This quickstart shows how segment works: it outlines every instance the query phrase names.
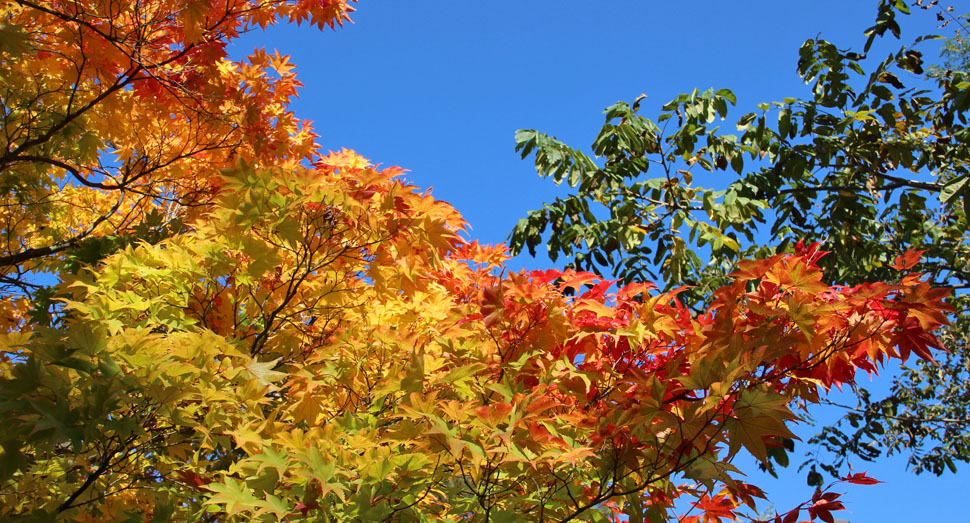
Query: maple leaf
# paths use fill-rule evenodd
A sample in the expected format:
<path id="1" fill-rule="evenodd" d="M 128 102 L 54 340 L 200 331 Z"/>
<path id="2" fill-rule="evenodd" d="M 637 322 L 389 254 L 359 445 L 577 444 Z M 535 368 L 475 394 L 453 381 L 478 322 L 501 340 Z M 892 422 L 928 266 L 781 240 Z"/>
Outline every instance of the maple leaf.
<path id="1" fill-rule="evenodd" d="M 783 396 L 765 391 L 745 391 L 735 403 L 734 410 L 734 419 L 728 424 L 730 437 L 729 444 L 729 450 L 733 455 L 742 446 L 761 461 L 767 461 L 767 447 L 765 443 L 765 438 L 771 436 L 779 436 L 795 439 L 796 437 L 786 426 L 785 421 L 797 419 L 787 406 L 788 400 Z"/>
<path id="2" fill-rule="evenodd" d="M 761 279 L 781 256 L 777 256 L 773 258 L 754 260 L 742 260 L 738 262 L 738 268 L 730 274 L 731 277 L 743 281 Z"/>
<path id="3" fill-rule="evenodd" d="M 885 483 L 868 476 L 864 471 L 860 473 L 854 473 L 847 476 L 842 481 L 855 484 L 870 485 L 876 484 Z"/>
<path id="4" fill-rule="evenodd" d="M 701 499 L 691 504 L 704 512 L 703 519 L 704 523 L 711 522 L 721 522 L 723 518 L 731 520 L 736 520 L 734 510 L 736 507 L 735 503 L 728 497 L 724 495 L 720 495 L 714 496 L 704 495 Z"/>
<path id="5" fill-rule="evenodd" d="M 834 523 L 834 518 L 831 514 L 832 511 L 845 510 L 844 504 L 837 500 L 841 494 L 831 493 L 826 493 L 818 493 L 813 500 L 812 505 L 808 507 L 809 517 L 821 519 L 827 523 Z"/>
<path id="6" fill-rule="evenodd" d="M 204 478 L 195 472 L 190 470 L 177 470 L 176 474 L 182 482 L 196 489 L 211 492 L 213 491 L 205 486 L 210 484 L 213 480 Z"/>
<path id="7" fill-rule="evenodd" d="M 272 385 L 279 380 L 290 376 L 286 372 L 274 370 L 282 358 L 278 358 L 272 361 L 267 361 L 263 362 L 253 361 L 246 365 L 246 369 L 261 383 L 265 385 Z"/>
<path id="8" fill-rule="evenodd" d="M 569 289 L 579 290 L 581 286 L 588 283 L 602 281 L 599 277 L 594 274 L 586 272 L 578 272 L 568 269 L 561 274 L 561 281 L 558 287 L 562 290 Z"/>
<path id="9" fill-rule="evenodd" d="M 815 242 L 809 246 L 805 246 L 801 238 L 796 244 L 794 250 L 796 256 L 802 257 L 808 266 L 814 268 L 818 268 L 817 261 L 826 255 L 832 253 L 829 251 L 821 251 L 821 242 Z"/>
<path id="10" fill-rule="evenodd" d="M 563 272 L 558 270 L 552 269 L 548 269 L 541 271 L 532 271 L 529 273 L 530 277 L 537 281 L 545 283 L 550 283 L 563 276 Z"/>
<path id="11" fill-rule="evenodd" d="M 899 270 L 906 270 L 910 269 L 918 263 L 925 252 L 925 250 L 919 250 L 909 249 L 903 254 L 896 257 L 890 267 Z"/>
<path id="12" fill-rule="evenodd" d="M 483 316 L 486 327 L 491 327 L 500 322 L 503 316 L 505 309 L 504 291 L 502 285 L 497 285 L 483 290 L 483 302 L 481 306 L 481 313 Z"/>
<path id="13" fill-rule="evenodd" d="M 206 504 L 213 505 L 221 505 L 227 516 L 231 516 L 238 514 L 255 507 L 259 504 L 259 501 L 254 495 L 251 489 L 246 486 L 246 483 L 232 478 L 225 478 L 225 483 L 210 483 L 209 489 L 214 493 L 207 499 Z"/>
<path id="14" fill-rule="evenodd" d="M 781 258 L 781 263 L 769 268 L 764 277 L 765 281 L 785 287 L 790 287 L 814 294 L 828 291 L 828 286 L 821 282 L 822 275 L 820 271 L 811 267 L 800 258 Z"/>

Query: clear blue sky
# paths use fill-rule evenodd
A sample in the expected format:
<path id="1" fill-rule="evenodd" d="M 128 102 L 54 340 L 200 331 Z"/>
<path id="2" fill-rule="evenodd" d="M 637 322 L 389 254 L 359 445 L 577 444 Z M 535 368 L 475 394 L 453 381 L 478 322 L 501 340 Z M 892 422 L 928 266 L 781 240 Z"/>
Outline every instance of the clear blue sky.
<path id="1" fill-rule="evenodd" d="M 759 102 L 808 94 L 795 74 L 796 53 L 803 40 L 819 35 L 843 48 L 862 48 L 864 29 L 874 21 L 875 0 L 817 0 L 791 3 L 775 0 L 659 2 L 640 0 L 578 1 L 574 0 L 381 2 L 361 0 L 354 22 L 335 32 L 320 32 L 308 27 L 283 26 L 248 34 L 232 51 L 237 57 L 260 46 L 291 56 L 304 87 L 293 107 L 298 117 L 312 120 L 323 149 L 351 148 L 378 163 L 409 168 L 408 180 L 456 206 L 473 228 L 470 237 L 488 243 L 502 242 L 517 220 L 557 194 L 551 182 L 537 178 L 529 162 L 517 159 L 512 136 L 518 128 L 534 128 L 555 135 L 575 147 L 587 148 L 602 123 L 601 109 L 619 100 L 631 101 L 642 92 L 649 96 L 642 104 L 645 116 L 654 118 L 657 108 L 677 94 L 696 88 L 731 88 L 738 96 L 738 107 L 730 114 L 728 125 Z M 970 521 L 959 500 L 969 475 L 917 476 L 906 473 L 903 459 L 862 467 L 887 485 L 840 487 L 849 510 L 838 516 L 854 523 L 931 520 Z M 776 508 L 782 511 L 812 496 L 802 474 L 788 469 L 780 481 L 751 480 L 767 489 Z M 903 40 L 936 30 L 933 15 L 918 11 L 903 24 Z M 550 262 L 526 257 L 514 259 L 511 268 L 544 268 Z M 702 185 L 722 185 L 724 180 L 697 180 Z M 869 53 L 882 59 L 889 49 Z"/>

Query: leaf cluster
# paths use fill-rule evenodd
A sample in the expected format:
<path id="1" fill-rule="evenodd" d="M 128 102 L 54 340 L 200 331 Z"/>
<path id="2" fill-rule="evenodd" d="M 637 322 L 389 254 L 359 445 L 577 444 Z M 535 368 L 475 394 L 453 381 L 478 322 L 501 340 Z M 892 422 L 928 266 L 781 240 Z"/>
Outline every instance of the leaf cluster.
<path id="1" fill-rule="evenodd" d="M 958 61 L 962 32 L 943 46 L 948 69 L 927 75 L 920 43 L 940 38 L 927 34 L 883 57 L 874 56 L 879 37 L 901 35 L 899 17 L 910 13 L 905 1 L 880 1 L 875 24 L 866 30 L 862 50 L 843 49 L 822 39 L 809 39 L 799 49 L 797 70 L 809 89 L 809 96 L 761 104 L 725 129 L 724 120 L 736 97 L 728 90 L 691 91 L 663 105 L 654 121 L 639 114 L 643 94 L 633 104 L 619 103 L 605 109 L 605 123 L 593 143 L 591 157 L 535 130 L 516 134 L 517 149 L 525 159 L 533 153 L 537 172 L 573 187 L 574 193 L 544 205 L 519 221 L 509 237 L 513 253 L 545 244 L 552 260 L 564 255 L 572 267 L 617 277 L 626 282 L 658 278 L 669 289 L 687 286 L 681 296 L 700 311 L 742 259 L 794 251 L 799 243 L 821 242 L 831 254 L 819 260 L 829 283 L 852 284 L 892 279 L 892 260 L 912 248 L 924 252 L 920 267 L 936 284 L 965 290 L 970 284 L 970 225 L 967 220 L 970 185 L 967 114 L 970 103 L 970 77 Z M 915 471 L 951 468 L 943 456 L 963 462 L 967 456 L 953 439 L 967 425 L 956 423 L 946 430 L 934 429 L 930 395 L 917 393 L 927 375 L 962 376 L 962 343 L 951 341 L 950 355 L 922 370 L 907 370 L 886 402 L 918 411 L 918 428 L 899 425 L 885 417 L 881 423 L 914 437 L 887 436 L 875 447 L 864 447 L 851 433 L 837 432 L 838 443 L 826 444 L 839 455 L 871 459 L 882 451 L 912 450 Z M 970 403 L 934 378 L 927 378 L 943 388 L 946 408 L 962 414 L 945 416 L 965 421 Z M 961 306 L 947 340 L 966 339 L 965 307 Z M 830 441 L 830 428 L 815 441 Z M 859 408 L 874 415 L 871 406 L 860 404 Z M 922 459 L 924 445 L 934 448 Z"/>
<path id="2" fill-rule="evenodd" d="M 346 2 L 165 1 L 70 3 L 17 1 L 3 5 L 0 33 L 3 145 L 0 167 L 3 289 L 0 304 L 0 519 L 98 521 L 658 521 L 673 518 L 678 500 L 692 502 L 703 522 L 742 516 L 763 496 L 732 464 L 745 451 L 764 463 L 786 459 L 791 426 L 824 389 L 853 382 L 856 369 L 872 370 L 887 360 L 930 355 L 947 312 L 946 292 L 910 270 L 920 254 L 908 252 L 888 282 L 835 287 L 824 282 L 817 247 L 740 262 L 699 312 L 684 305 L 685 293 L 659 292 L 643 283 L 623 285 L 577 270 L 508 273 L 506 248 L 463 241 L 464 221 L 455 209 L 403 181 L 401 168 L 378 169 L 352 151 L 318 152 L 309 128 L 295 120 L 287 105 L 298 86 L 286 57 L 259 51 L 239 63 L 226 60 L 224 47 L 243 30 L 281 20 L 338 26 L 351 9 Z M 630 148 L 657 155 L 656 145 L 711 169 L 720 164 L 697 151 L 703 125 L 669 136 L 636 115 L 637 105 L 613 107 L 598 151 L 611 155 Z M 534 147 L 553 175 L 613 198 L 642 163 L 630 156 L 607 166 L 617 179 L 589 178 L 592 166 L 577 154 L 533 134 Z M 705 92 L 682 97 L 668 107 L 672 118 L 709 122 L 725 115 L 730 92 Z M 675 215 L 698 194 L 678 180 L 637 193 L 660 202 L 654 212 Z M 838 495 L 819 491 L 807 508 L 810 518 L 831 522 Z M 739 155 L 759 152 L 750 138 L 715 140 L 728 165 Z M 730 191 L 739 212 L 717 223 L 744 223 L 751 197 Z M 719 247 L 738 249 L 721 234 Z"/>

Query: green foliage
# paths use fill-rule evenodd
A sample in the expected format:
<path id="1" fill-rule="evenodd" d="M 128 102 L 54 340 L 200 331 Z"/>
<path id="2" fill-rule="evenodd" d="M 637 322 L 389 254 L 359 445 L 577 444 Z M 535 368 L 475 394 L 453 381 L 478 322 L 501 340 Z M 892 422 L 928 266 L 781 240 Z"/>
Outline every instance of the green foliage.
<path id="1" fill-rule="evenodd" d="M 728 106 L 737 100 L 728 90 L 693 91 L 666 104 L 656 124 L 638 113 L 641 96 L 632 105 L 620 102 L 606 109 L 606 122 L 592 145 L 594 156 L 607 158 L 602 167 L 589 157 L 551 137 L 534 131 L 520 131 L 516 134 L 517 150 L 525 157 L 535 151 L 536 168 L 541 176 L 551 176 L 557 184 L 566 181 L 577 193 L 554 202 L 520 220 L 509 240 L 513 252 L 527 248 L 534 254 L 547 226 L 552 231 L 546 246 L 553 261 L 561 254 L 573 258 L 573 266 L 580 269 L 610 268 L 629 282 L 654 277 L 653 267 L 659 264 L 666 281 L 672 284 L 687 281 L 691 272 L 701 267 L 701 259 L 686 245 L 682 231 L 689 231 L 687 240 L 697 247 L 708 246 L 716 253 L 734 258 L 739 250 L 738 234 L 752 241 L 753 222 L 763 219 L 764 203 L 731 189 L 718 191 L 692 186 L 692 166 L 707 170 L 743 169 L 744 155 L 756 155 L 758 150 L 743 141 L 757 136 L 765 139 L 764 124 L 744 136 L 719 135 L 707 125 L 727 115 Z M 679 128 L 666 136 L 659 126 L 676 117 Z M 662 172 L 664 177 L 644 178 L 651 167 Z M 742 119 L 750 123 L 754 116 Z"/>

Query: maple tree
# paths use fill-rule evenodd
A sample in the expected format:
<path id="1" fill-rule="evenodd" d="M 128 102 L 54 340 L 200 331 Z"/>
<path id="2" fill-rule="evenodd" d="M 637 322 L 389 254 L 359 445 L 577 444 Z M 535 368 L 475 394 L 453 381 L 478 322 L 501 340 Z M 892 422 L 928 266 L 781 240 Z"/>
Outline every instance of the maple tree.
<path id="1" fill-rule="evenodd" d="M 798 51 L 797 68 L 808 93 L 762 104 L 733 123 L 725 121 L 737 97 L 728 89 L 687 92 L 664 104 L 655 120 L 640 114 L 644 97 L 610 106 L 589 155 L 543 133 L 527 129 L 516 133 L 517 149 L 524 158 L 533 155 L 537 173 L 574 189 L 520 220 L 509 238 L 514 253 L 544 244 L 553 261 L 563 255 L 573 268 L 613 275 L 627 282 L 660 277 L 669 289 L 685 285 L 684 299 L 700 311 L 743 259 L 791 251 L 798 241 L 819 241 L 834 254 L 820 260 L 828 283 L 855 284 L 893 278 L 892 259 L 911 249 L 925 252 L 920 266 L 936 284 L 963 290 L 952 300 L 958 314 L 944 335 L 947 351 L 903 369 L 886 398 L 877 398 L 861 387 L 857 388 L 858 405 L 846 401 L 847 416 L 809 441 L 813 464 L 835 475 L 843 474 L 849 462 L 870 461 L 884 454 L 908 453 L 911 469 L 940 474 L 970 460 L 970 342 L 970 294 L 970 225 L 967 218 L 970 183 L 967 112 L 970 107 L 970 74 L 960 53 L 967 28 L 950 11 L 922 1 L 912 4 L 959 28 L 957 35 L 943 44 L 945 67 L 925 68 L 922 47 L 936 38 L 922 34 L 912 43 L 898 48 L 882 36 L 901 36 L 902 17 L 911 13 L 905 1 L 880 0 L 876 22 L 866 30 L 861 49 L 845 49 L 820 38 L 807 39 Z M 819 485 L 824 479 L 811 467 L 809 481 Z"/>
<path id="2" fill-rule="evenodd" d="M 638 282 L 612 290 L 613 282 L 573 270 L 507 273 L 505 248 L 462 240 L 463 220 L 453 208 L 403 181 L 399 168 L 378 169 L 354 152 L 318 153 L 312 131 L 286 108 L 298 84 L 285 56 L 258 51 L 242 62 L 229 61 L 224 46 L 244 30 L 282 20 L 335 27 L 352 9 L 339 0 L 284 2 L 15 2 L 2 4 L 0 86 L 3 90 L 3 300 L 0 348 L 0 516 L 46 521 L 519 520 L 663 520 L 672 516 L 679 499 L 693 502 L 684 521 L 719 521 L 741 516 L 763 494 L 740 479 L 731 461 L 743 450 L 764 461 L 792 435 L 788 427 L 826 388 L 854 382 L 856 370 L 872 371 L 888 358 L 926 357 L 939 343 L 933 332 L 945 322 L 945 294 L 912 270 L 917 252 L 897 259 L 895 282 L 842 287 L 823 284 L 818 245 L 800 246 L 798 252 L 743 262 L 703 312 L 693 312 L 671 293 Z M 784 515 L 832 521 L 839 494 L 820 490 L 812 500 Z M 858 474 L 844 481 L 865 484 L 875 480 Z"/>

